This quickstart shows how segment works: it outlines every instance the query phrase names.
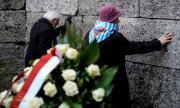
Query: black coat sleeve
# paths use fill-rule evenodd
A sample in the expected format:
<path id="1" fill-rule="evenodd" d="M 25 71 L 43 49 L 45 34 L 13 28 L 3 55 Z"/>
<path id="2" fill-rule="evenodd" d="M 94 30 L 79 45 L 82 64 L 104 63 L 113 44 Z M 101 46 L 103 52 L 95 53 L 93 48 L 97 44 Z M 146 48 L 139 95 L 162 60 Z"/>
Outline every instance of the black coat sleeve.
<path id="1" fill-rule="evenodd" d="M 62 36 L 64 36 L 66 31 L 66 27 L 67 26 L 64 25 L 60 26 L 55 29 L 54 28 L 54 33 L 55 37 L 59 36 L 59 35 L 61 32 Z"/>
<path id="2" fill-rule="evenodd" d="M 154 39 L 149 41 L 140 41 L 134 42 L 136 41 L 131 41 L 127 40 L 121 33 L 121 36 L 119 36 L 118 41 L 119 46 L 121 46 L 121 48 L 125 54 L 125 55 L 136 54 L 142 54 L 151 52 L 155 51 L 159 51 L 161 48 L 161 44 L 159 40 L 158 39 Z"/>
<path id="3" fill-rule="evenodd" d="M 51 48 L 52 46 L 52 31 L 51 30 L 48 30 L 41 32 L 38 37 L 38 51 L 40 56 L 41 56 L 47 53 L 47 50 Z"/>

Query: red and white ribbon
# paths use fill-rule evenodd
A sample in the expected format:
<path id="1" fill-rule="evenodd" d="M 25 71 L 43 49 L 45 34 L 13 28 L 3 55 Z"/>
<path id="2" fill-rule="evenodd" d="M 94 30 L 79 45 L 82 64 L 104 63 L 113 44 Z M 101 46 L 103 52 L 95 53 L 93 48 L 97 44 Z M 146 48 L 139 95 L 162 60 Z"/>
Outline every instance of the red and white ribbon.
<path id="1" fill-rule="evenodd" d="M 57 56 L 55 56 L 55 49 L 53 49 L 50 54 L 45 55 L 41 57 L 38 63 L 34 66 L 32 71 L 25 81 L 25 82 L 21 90 L 17 94 L 13 100 L 11 104 L 10 108 L 28 108 L 29 100 L 35 97 L 38 92 L 42 86 L 46 78 L 52 71 L 52 70 L 56 68 L 59 63 L 60 63 L 62 59 Z"/>

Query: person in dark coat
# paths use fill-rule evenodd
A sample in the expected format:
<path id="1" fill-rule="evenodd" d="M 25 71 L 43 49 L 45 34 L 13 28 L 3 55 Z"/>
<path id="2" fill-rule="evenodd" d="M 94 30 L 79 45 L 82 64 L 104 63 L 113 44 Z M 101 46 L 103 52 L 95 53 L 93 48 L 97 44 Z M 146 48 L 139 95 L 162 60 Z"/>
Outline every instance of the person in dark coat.
<path id="1" fill-rule="evenodd" d="M 56 45 L 57 43 L 56 37 L 61 33 L 63 36 L 65 33 L 66 29 L 65 24 L 62 26 L 57 27 L 59 24 L 60 19 L 60 15 L 55 11 L 50 11 L 46 12 L 42 18 L 41 18 L 36 22 L 34 24 L 31 30 L 30 37 L 30 42 L 28 48 L 26 52 L 25 59 L 25 67 L 29 67 L 30 66 L 29 62 L 39 58 L 43 55 L 47 53 L 47 50 Z M 71 23 L 71 16 L 69 16 L 65 19 L 70 23 Z"/>
<path id="2" fill-rule="evenodd" d="M 107 65 L 110 67 L 114 66 L 118 66 L 118 70 L 112 82 L 115 86 L 112 92 L 112 99 L 110 103 L 112 104 L 113 108 L 130 108 L 131 106 L 130 100 L 130 96 L 128 80 L 125 67 L 125 55 L 136 54 L 142 54 L 161 50 L 162 46 L 170 42 L 171 42 L 172 34 L 168 32 L 163 35 L 158 39 L 154 39 L 149 41 L 140 42 L 136 42 L 130 41 L 123 36 L 124 35 L 119 32 L 118 31 L 118 23 L 120 23 L 119 17 L 122 13 L 116 9 L 113 5 L 103 5 L 99 10 L 99 18 L 96 22 L 94 28 L 87 33 L 84 39 L 88 42 L 86 43 L 90 43 L 95 39 L 96 39 L 100 47 L 100 56 L 98 62 L 97 62 L 99 66 Z"/>

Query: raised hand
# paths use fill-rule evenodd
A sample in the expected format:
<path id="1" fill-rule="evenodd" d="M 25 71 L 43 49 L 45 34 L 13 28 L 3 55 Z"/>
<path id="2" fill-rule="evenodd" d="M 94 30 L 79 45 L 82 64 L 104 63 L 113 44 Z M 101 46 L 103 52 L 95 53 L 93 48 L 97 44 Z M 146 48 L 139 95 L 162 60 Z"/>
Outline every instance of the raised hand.
<path id="1" fill-rule="evenodd" d="M 164 45 L 170 43 L 172 40 L 172 33 L 168 32 L 164 34 L 159 38 L 159 40 L 163 46 Z"/>

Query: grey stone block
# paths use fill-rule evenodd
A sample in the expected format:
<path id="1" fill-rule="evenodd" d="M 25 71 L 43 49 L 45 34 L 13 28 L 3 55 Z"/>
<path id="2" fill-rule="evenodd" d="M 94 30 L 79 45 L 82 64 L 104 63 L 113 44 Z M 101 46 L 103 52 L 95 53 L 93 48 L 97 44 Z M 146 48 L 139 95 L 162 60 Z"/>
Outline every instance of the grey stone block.
<path id="1" fill-rule="evenodd" d="M 25 0 L 0 0 L 0 10 L 13 10 L 13 9 L 17 10 L 21 9 L 25 7 Z"/>
<path id="2" fill-rule="evenodd" d="M 122 16 L 129 17 L 135 17 L 139 16 L 139 1 L 137 0 L 99 0 L 101 1 L 97 0 L 92 0 L 94 1 L 86 0 L 79 0 L 80 5 L 79 6 L 79 14 L 82 15 L 98 15 L 98 10 L 102 5 L 107 4 L 111 4 L 115 5 L 118 9 L 119 10 L 121 11 L 122 15 Z"/>
<path id="3" fill-rule="evenodd" d="M 160 67 L 148 65 L 132 63 L 130 62 L 126 62 L 126 66 L 129 80 L 131 94 L 131 98 L 133 103 L 133 106 L 136 108 L 178 108 L 180 104 L 179 105 L 180 93 L 179 89 L 180 85 L 177 84 L 178 81 L 180 84 L 180 80 L 178 79 L 180 74 L 180 70 L 179 69 L 175 69 Z"/>
<path id="4" fill-rule="evenodd" d="M 180 1 L 178 0 L 140 0 L 140 13 L 142 17 L 155 18 L 160 18 L 175 19 L 180 19 L 180 7 L 179 5 Z"/>
<path id="5" fill-rule="evenodd" d="M 179 21 L 167 20 L 155 20 L 145 19 L 139 18 L 141 19 L 127 18 L 121 18 L 122 25 L 120 27 L 120 32 L 122 32 L 126 38 L 127 37 L 129 40 L 134 41 L 145 41 L 150 40 L 154 38 L 158 38 L 163 34 L 168 31 L 172 32 L 173 36 L 172 42 L 168 45 L 167 50 L 168 48 L 168 52 L 166 52 L 163 50 L 157 52 L 145 54 L 128 56 L 126 57 L 128 61 L 130 61 L 144 63 L 160 66 L 170 67 L 172 68 L 176 68 L 180 69 L 180 60 L 179 56 L 180 52 L 179 47 L 180 22 Z"/>
<path id="6" fill-rule="evenodd" d="M 118 6 L 122 14 L 122 17 L 136 17 L 140 16 L 139 7 L 140 9 L 139 4 L 139 0 L 114 0 L 117 5 L 118 3 Z M 108 0 L 110 1 L 112 0 Z"/>
<path id="7" fill-rule="evenodd" d="M 2 43 L 4 44 L 0 44 L 0 57 L 1 55 L 0 60 L 0 80 L 1 78 L 0 85 L 0 89 L 1 87 L 0 92 L 1 90 L 2 88 L 3 90 L 9 86 L 9 84 L 12 79 L 15 75 L 23 70 L 24 62 L 24 51 L 25 45 L 20 45 L 14 44 Z"/>
<path id="8" fill-rule="evenodd" d="M 40 0 L 27 0 L 26 3 L 26 10 L 32 12 L 47 12 L 49 10 L 55 10 L 61 13 L 62 14 L 66 14 L 75 15 L 78 9 L 78 0 L 44 0 L 46 1 L 42 0 L 44 1 Z"/>
<path id="9" fill-rule="evenodd" d="M 85 35 L 90 29 L 92 29 L 95 23 L 95 21 L 99 18 L 96 16 L 85 16 L 83 19 L 83 21 L 82 32 L 85 37 Z"/>
<path id="10" fill-rule="evenodd" d="M 79 0 L 79 14 L 82 15 L 98 15 L 98 8 L 104 4 L 105 1 L 106 3 L 106 0 L 100 0 L 102 1 L 96 0 L 91 1 L 93 0 Z"/>
<path id="11" fill-rule="evenodd" d="M 59 2 L 57 2 L 61 5 L 58 6 L 58 8 L 61 13 L 62 14 L 75 15 L 76 15 L 76 14 L 78 10 L 78 0 L 59 0 Z"/>
<path id="12" fill-rule="evenodd" d="M 33 12 L 45 12 L 49 10 L 57 10 L 58 5 L 56 0 L 42 0 L 44 1 L 40 0 L 26 0 L 26 11 L 30 12 L 28 11 Z"/>
<path id="13" fill-rule="evenodd" d="M 0 34 L 0 43 L 3 42 L 15 42 L 24 41 L 25 33 L 26 29 L 25 24 L 26 24 L 25 17 L 25 11 L 1 11 L 0 14 L 0 31 L 1 29 Z"/>
<path id="14" fill-rule="evenodd" d="M 83 30 L 82 32 L 83 29 L 82 24 L 83 26 L 83 21 L 81 16 L 76 16 L 72 18 L 72 22 L 75 24 L 76 28 L 77 35 L 78 34 L 82 34 Z"/>

